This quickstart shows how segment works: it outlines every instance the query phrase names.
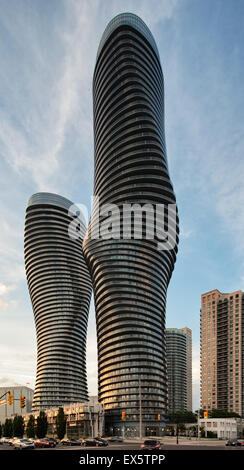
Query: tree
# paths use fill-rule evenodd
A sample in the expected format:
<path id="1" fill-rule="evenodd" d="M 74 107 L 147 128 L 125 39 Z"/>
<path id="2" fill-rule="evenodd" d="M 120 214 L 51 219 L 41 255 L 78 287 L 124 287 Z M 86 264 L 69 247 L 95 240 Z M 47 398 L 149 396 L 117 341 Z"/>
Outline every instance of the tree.
<path id="1" fill-rule="evenodd" d="M 189 435 L 196 436 L 197 436 L 197 426 L 195 425 L 193 426 L 192 426 L 188 428 L 189 434 Z"/>
<path id="2" fill-rule="evenodd" d="M 185 412 L 178 411 L 176 412 L 169 413 L 168 418 L 170 423 L 180 424 L 181 423 L 193 423 L 197 422 L 197 418 L 195 414 L 189 411 L 183 411 Z"/>
<path id="3" fill-rule="evenodd" d="M 64 411 L 62 407 L 60 407 L 58 411 L 58 413 L 56 417 L 56 431 L 57 435 L 60 440 L 65 436 L 66 430 L 66 419 L 64 413 Z"/>
<path id="4" fill-rule="evenodd" d="M 17 437 L 23 438 L 25 426 L 24 425 L 24 421 L 23 416 L 18 415 L 14 417 L 13 422 L 13 435 Z"/>
<path id="5" fill-rule="evenodd" d="M 201 409 L 200 412 L 200 418 L 204 418 L 204 411 L 208 411 L 208 417 L 211 418 L 229 418 L 233 417 L 240 418 L 241 416 L 235 412 L 230 412 L 218 409 L 213 408 L 212 410 L 205 410 Z"/>
<path id="6" fill-rule="evenodd" d="M 27 423 L 26 432 L 28 438 L 34 438 L 35 436 L 35 419 L 33 415 L 30 415 Z"/>
<path id="7" fill-rule="evenodd" d="M 3 436 L 5 437 L 9 437 L 10 439 L 13 435 L 13 425 L 12 420 L 7 418 L 5 421 L 4 425 L 3 426 Z"/>
<path id="8" fill-rule="evenodd" d="M 235 417 L 240 418 L 240 415 L 234 412 L 230 412 L 217 409 L 213 408 L 213 409 L 209 411 L 209 417 L 214 418 L 222 418 Z"/>
<path id="9" fill-rule="evenodd" d="M 48 426 L 47 417 L 44 411 L 40 411 L 39 415 L 37 418 L 37 422 L 35 432 L 38 438 L 44 438 L 46 435 Z"/>

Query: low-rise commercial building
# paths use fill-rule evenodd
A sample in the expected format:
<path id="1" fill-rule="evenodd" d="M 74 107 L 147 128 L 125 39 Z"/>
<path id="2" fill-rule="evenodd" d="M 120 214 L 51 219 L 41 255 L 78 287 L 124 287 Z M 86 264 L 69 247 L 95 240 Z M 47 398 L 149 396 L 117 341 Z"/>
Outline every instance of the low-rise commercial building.
<path id="1" fill-rule="evenodd" d="M 89 402 L 72 404 L 63 406 L 64 412 L 67 419 L 66 430 L 67 437 L 71 438 L 88 437 L 95 437 L 99 435 L 103 435 L 104 424 L 103 409 L 102 405 L 97 402 L 92 396 Z M 47 416 L 48 424 L 48 436 L 55 435 L 56 425 L 56 417 L 58 413 L 59 407 L 55 407 L 53 408 L 48 408 L 45 412 Z M 32 414 L 36 420 L 39 415 L 39 411 L 34 411 L 36 412 L 29 413 L 24 416 L 25 424 L 27 424 L 30 415 Z"/>
<path id="2" fill-rule="evenodd" d="M 199 426 L 203 428 L 208 432 L 210 431 L 216 434 L 218 438 L 227 439 L 236 439 L 241 437 L 242 431 L 242 424 L 240 418 L 211 418 L 207 419 L 199 419 Z"/>
<path id="3" fill-rule="evenodd" d="M 34 391 L 30 388 L 26 386 L 5 386 L 0 388 L 0 397 L 6 394 L 1 400 L 0 405 L 0 421 L 2 425 L 7 418 L 12 418 L 16 415 L 24 415 L 30 412 L 32 407 L 32 403 Z M 20 400 L 21 396 L 25 396 L 25 407 L 23 408 L 20 407 Z M 13 397 L 13 404 L 9 406 L 8 397 L 8 392 L 10 392 Z"/>

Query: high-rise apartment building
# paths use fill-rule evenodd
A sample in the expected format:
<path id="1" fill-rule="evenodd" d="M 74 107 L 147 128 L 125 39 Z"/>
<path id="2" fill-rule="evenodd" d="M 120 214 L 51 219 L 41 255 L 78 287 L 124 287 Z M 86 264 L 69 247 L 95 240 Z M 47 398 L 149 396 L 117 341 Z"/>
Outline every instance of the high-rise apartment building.
<path id="1" fill-rule="evenodd" d="M 186 335 L 186 357 L 187 375 L 186 373 L 187 379 L 187 411 L 192 411 L 192 331 L 189 327 L 185 327 L 181 329 Z"/>
<path id="2" fill-rule="evenodd" d="M 88 400 L 86 368 L 86 341 L 88 314 L 92 289 L 90 277 L 82 252 L 82 240 L 85 233 L 85 227 L 83 221 L 78 216 L 78 211 L 72 211 L 73 203 L 59 195 L 48 193 L 37 193 L 30 198 L 26 212 L 25 227 L 25 264 L 29 290 L 32 303 L 35 320 L 37 339 L 37 370 L 35 390 L 32 407 L 33 411 L 39 410 L 70 403 L 81 402 Z M 74 236 L 79 224 L 79 237 Z"/>
<path id="3" fill-rule="evenodd" d="M 167 364 L 168 386 L 168 411 L 171 413 L 181 411 L 192 411 L 192 355 L 191 334 L 191 330 L 187 328 L 180 329 L 176 328 L 166 328 L 166 352 Z"/>
<path id="4" fill-rule="evenodd" d="M 243 416 L 244 414 L 244 370 L 243 366 L 244 362 L 244 298 L 242 290 L 231 293 L 221 293 L 216 289 L 203 294 L 201 298 L 201 407 L 206 410 L 214 408 L 226 411 L 235 412 Z"/>
<path id="5" fill-rule="evenodd" d="M 163 425 L 163 418 L 167 410 L 167 388 L 165 342 L 165 307 L 167 288 L 173 271 L 176 258 L 178 238 L 178 218 L 173 234 L 176 241 L 168 250 L 160 250 L 153 232 L 153 222 L 150 228 L 152 237 L 137 237 L 135 223 L 132 237 L 124 236 L 124 230 L 131 222 L 123 217 L 118 220 L 116 237 L 112 235 L 93 237 L 91 222 L 83 244 L 84 253 L 93 281 L 98 341 L 98 364 L 99 400 L 103 403 L 106 416 L 106 431 L 138 434 L 140 428 L 144 434 L 152 435 L 161 432 Z M 164 130 L 164 83 L 158 50 L 151 32 L 142 20 L 134 14 L 124 13 L 113 18 L 104 31 L 98 50 L 93 80 L 95 164 L 94 194 L 102 207 L 106 209 L 106 204 L 118 208 L 121 215 L 125 204 L 149 205 L 154 208 L 157 204 L 174 206 L 176 201 L 168 170 Z M 146 218 L 143 212 L 142 221 L 142 235 L 146 230 Z M 98 202 L 94 203 L 92 219 L 98 208 Z M 106 211 L 100 216 L 99 223 L 106 217 Z M 169 222 L 172 214 L 169 208 L 168 217 Z"/>

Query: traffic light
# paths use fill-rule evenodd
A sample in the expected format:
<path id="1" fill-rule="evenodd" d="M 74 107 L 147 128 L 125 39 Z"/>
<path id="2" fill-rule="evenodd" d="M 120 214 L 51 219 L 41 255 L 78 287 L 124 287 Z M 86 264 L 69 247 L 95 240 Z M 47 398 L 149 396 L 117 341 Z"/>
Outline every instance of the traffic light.
<path id="1" fill-rule="evenodd" d="M 160 413 L 159 415 L 158 413 L 158 421 L 160 421 L 161 417 Z"/>
<path id="2" fill-rule="evenodd" d="M 125 421 L 126 416 L 126 412 L 124 411 L 122 411 L 122 421 Z"/>
<path id="3" fill-rule="evenodd" d="M 21 396 L 20 399 L 20 408 L 24 408 L 25 406 L 25 396 Z"/>
<path id="4" fill-rule="evenodd" d="M 9 392 L 8 395 L 8 403 L 9 405 L 13 405 L 13 399 L 14 395 Z"/>
<path id="5" fill-rule="evenodd" d="M 208 412 L 206 411 L 204 411 L 204 419 L 208 419 Z"/>

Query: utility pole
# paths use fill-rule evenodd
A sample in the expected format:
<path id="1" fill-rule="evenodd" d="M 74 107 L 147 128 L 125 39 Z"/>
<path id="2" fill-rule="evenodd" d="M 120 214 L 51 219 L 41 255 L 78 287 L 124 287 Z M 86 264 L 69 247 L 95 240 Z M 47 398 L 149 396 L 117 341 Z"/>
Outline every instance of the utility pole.
<path id="1" fill-rule="evenodd" d="M 141 381 L 139 378 L 139 430 L 140 438 L 141 440 L 143 436 L 141 435 L 143 434 L 142 431 L 142 405 L 141 388 Z"/>

